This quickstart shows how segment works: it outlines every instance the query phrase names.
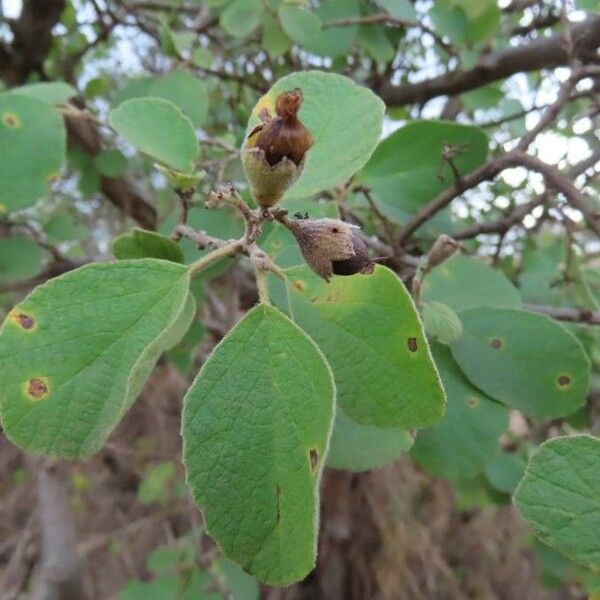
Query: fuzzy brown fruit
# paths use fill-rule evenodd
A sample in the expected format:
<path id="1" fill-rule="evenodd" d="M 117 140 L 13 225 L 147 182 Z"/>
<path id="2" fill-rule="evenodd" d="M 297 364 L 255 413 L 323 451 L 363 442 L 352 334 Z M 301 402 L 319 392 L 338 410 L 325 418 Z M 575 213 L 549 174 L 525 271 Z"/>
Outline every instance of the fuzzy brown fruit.
<path id="1" fill-rule="evenodd" d="M 276 101 L 276 117 L 262 116 L 264 122 L 256 126 L 248 135 L 242 147 L 241 156 L 245 172 L 250 184 L 252 196 L 261 207 L 268 208 L 277 203 L 301 174 L 305 163 L 307 152 L 313 144 L 313 137 L 297 116 L 302 102 L 302 91 L 297 88 L 280 94 Z"/>
<path id="2" fill-rule="evenodd" d="M 374 269 L 375 263 L 370 259 L 367 246 L 362 238 L 357 232 L 353 232 L 352 241 L 354 252 L 354 256 L 347 259 L 333 261 L 333 274 L 347 276 L 359 273 L 366 274 L 372 273 Z"/>
<path id="3" fill-rule="evenodd" d="M 350 275 L 358 273 L 369 273 L 373 271 L 374 264 L 369 258 L 366 245 L 360 236 L 357 227 L 336 219 L 302 219 L 289 222 L 287 225 L 294 235 L 298 243 L 303 256 L 308 265 L 319 275 L 328 281 L 333 274 L 344 275 Z"/>

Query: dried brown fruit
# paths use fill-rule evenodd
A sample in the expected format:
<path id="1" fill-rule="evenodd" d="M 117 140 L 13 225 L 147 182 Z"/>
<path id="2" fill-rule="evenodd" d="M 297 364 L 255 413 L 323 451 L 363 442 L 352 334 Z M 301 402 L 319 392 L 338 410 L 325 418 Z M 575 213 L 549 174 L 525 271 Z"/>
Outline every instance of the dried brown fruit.
<path id="1" fill-rule="evenodd" d="M 307 152 L 313 143 L 313 138 L 297 116 L 302 100 L 302 93 L 299 88 L 281 94 L 276 100 L 276 116 L 271 118 L 267 116 L 264 123 L 260 124 L 251 131 L 244 143 L 241 154 L 243 166 L 250 184 L 252 196 L 258 204 L 264 208 L 272 206 L 278 202 L 286 191 L 299 177 L 303 169 Z"/>
<path id="2" fill-rule="evenodd" d="M 289 222 L 288 226 L 296 238 L 303 256 L 308 265 L 319 275 L 328 281 L 333 274 L 344 275 L 349 275 L 361 272 L 370 273 L 373 269 L 373 263 L 368 256 L 367 249 L 356 227 L 337 219 L 326 219 L 303 219 Z"/>
<path id="3" fill-rule="evenodd" d="M 354 254 L 351 258 L 339 260 L 333 262 L 333 270 L 334 274 L 347 276 L 359 273 L 365 274 L 369 274 L 373 272 L 375 264 L 371 259 L 369 255 L 367 246 L 359 233 L 354 231 L 352 239 Z"/>

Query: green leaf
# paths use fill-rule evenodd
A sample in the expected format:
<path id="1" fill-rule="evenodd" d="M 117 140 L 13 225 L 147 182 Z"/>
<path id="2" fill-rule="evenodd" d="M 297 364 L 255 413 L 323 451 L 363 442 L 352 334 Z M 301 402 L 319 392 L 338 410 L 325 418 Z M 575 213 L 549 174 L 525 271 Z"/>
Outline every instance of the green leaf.
<path id="1" fill-rule="evenodd" d="M 113 242 L 112 249 L 113 253 L 117 259 L 159 258 L 178 263 L 184 263 L 184 258 L 183 253 L 179 245 L 173 240 L 156 232 L 135 228 L 128 233 L 118 236 Z"/>
<path id="2" fill-rule="evenodd" d="M 0 282 L 7 282 L 19 280 L 25 280 L 34 277 L 40 273 L 42 266 L 42 253 L 41 249 L 34 241 L 29 238 L 19 236 L 10 238 L 0 239 Z"/>
<path id="3" fill-rule="evenodd" d="M 195 365 L 194 360 L 196 353 L 197 346 L 202 340 L 207 330 L 200 321 L 194 321 L 182 339 L 168 353 L 169 358 L 175 365 L 182 374 L 187 375 L 191 374 L 194 370 Z"/>
<path id="4" fill-rule="evenodd" d="M 107 177 L 118 177 L 124 175 L 128 169 L 128 163 L 127 158 L 118 150 L 114 149 L 110 150 L 102 151 L 95 156 L 93 161 L 95 166 L 99 173 Z"/>
<path id="5" fill-rule="evenodd" d="M 127 100 L 147 96 L 151 85 L 156 80 L 152 77 L 139 77 L 137 78 L 133 78 L 127 81 L 123 87 L 117 92 L 112 103 L 112 107 L 115 108 Z"/>
<path id="6" fill-rule="evenodd" d="M 500 435 L 508 428 L 508 412 L 506 408 L 483 394 L 469 383 L 453 360 L 449 349 L 436 344 L 432 346 L 435 360 L 447 394 L 447 409 L 443 420 L 435 426 L 419 432 L 411 451 L 411 456 L 424 470 L 433 475 L 450 479 L 462 479 L 471 477 L 479 473 L 497 452 Z"/>
<path id="7" fill-rule="evenodd" d="M 477 306 L 493 306 L 509 308 L 520 308 L 521 300 L 519 292 L 509 280 L 500 272 L 473 258 L 457 255 L 442 263 L 427 274 L 422 283 L 421 294 L 422 299 L 427 302 L 435 301 L 442 302 L 458 312 Z"/>
<path id="8" fill-rule="evenodd" d="M 357 36 L 359 29 L 358 24 L 339 27 L 332 27 L 321 29 L 318 37 L 314 41 L 304 45 L 307 50 L 320 56 L 329 57 L 336 57 L 345 55 L 350 49 Z M 351 17 L 357 17 L 361 14 L 359 0 L 325 0 L 316 8 L 315 13 L 323 23 Z"/>
<path id="9" fill-rule="evenodd" d="M 62 104 L 66 103 L 68 99 L 77 95 L 76 91 L 72 86 L 62 82 L 47 82 L 43 83 L 30 84 L 11 89 L 12 93 L 29 96 L 51 105 Z"/>
<path id="10" fill-rule="evenodd" d="M 177 170 L 184 172 L 191 172 L 199 153 L 198 144 L 193 126 L 189 119 L 171 102 L 163 99 L 150 98 L 133 98 L 122 103 L 110 112 L 109 121 L 113 128 L 127 141 L 155 159 Z"/>
<path id="11" fill-rule="evenodd" d="M 457 314 L 449 307 L 445 304 L 439 302 L 431 301 L 424 304 L 422 310 L 423 323 L 428 336 L 433 338 L 443 344 L 449 344 L 457 340 L 462 334 L 462 324 Z"/>
<path id="12" fill-rule="evenodd" d="M 364 25 L 359 28 L 358 40 L 368 54 L 375 60 L 384 63 L 391 61 L 395 56 L 396 52 L 395 48 L 390 42 L 383 28 L 379 25 Z"/>
<path id="13" fill-rule="evenodd" d="M 472 110 L 483 108 L 487 109 L 497 107 L 506 96 L 502 89 L 501 85 L 493 84 L 478 88 L 462 94 L 462 100 L 466 107 Z"/>
<path id="14" fill-rule="evenodd" d="M 265 107 L 273 115 L 276 97 L 284 91 L 298 87 L 302 89 L 304 100 L 300 112 L 301 119 L 316 141 L 308 154 L 308 161 L 302 175 L 287 193 L 287 197 L 304 198 L 345 181 L 364 165 L 373 151 L 380 137 L 385 107 L 382 101 L 369 90 L 340 75 L 324 73 L 319 71 L 305 71 L 291 74 L 282 78 L 259 101 L 253 110 L 248 131 L 260 122 L 258 115 Z"/>
<path id="15" fill-rule="evenodd" d="M 561 326 L 546 316 L 507 308 L 478 307 L 461 312 L 460 316 L 463 323 L 463 336 L 452 345 L 453 356 L 471 382 L 492 397 L 529 415 L 552 418 L 568 415 L 584 404 L 589 386 L 590 363 L 579 341 Z"/>
<path id="16" fill-rule="evenodd" d="M 516 490 L 514 498 L 516 506 L 526 520 L 530 523 L 541 540 L 574 561 L 596 570 L 600 569 L 600 501 L 600 440 L 587 435 L 554 438 L 542 444 L 532 456 L 523 479 Z"/>
<path id="17" fill-rule="evenodd" d="M 162 462 L 151 466 L 148 470 L 139 486 L 138 493 L 138 499 L 141 503 L 146 504 L 158 503 L 164 506 L 169 501 L 171 493 L 171 485 L 175 477 L 176 473 L 175 465 L 171 462 Z"/>
<path id="18" fill-rule="evenodd" d="M 497 490 L 509 494 L 513 493 L 524 474 L 525 468 L 525 463 L 518 455 L 502 451 L 498 453 L 486 467 L 485 474 L 491 486 Z"/>
<path id="19" fill-rule="evenodd" d="M 465 41 L 472 43 L 480 43 L 488 40 L 495 32 L 500 22 L 502 15 L 501 11 L 496 0 L 478 0 L 478 2 L 472 2 L 472 0 L 455 0 L 455 3 L 463 9 L 468 21 L 468 26 L 465 34 Z"/>
<path id="20" fill-rule="evenodd" d="M 265 13 L 263 17 L 263 29 L 262 46 L 272 58 L 276 58 L 286 53 L 292 46 L 292 42 L 283 30 L 279 21 L 272 17 L 269 13 Z"/>
<path id="21" fill-rule="evenodd" d="M 207 592 L 203 590 L 209 586 L 206 573 L 198 570 L 186 576 L 167 575 L 148 582 L 130 580 L 118 596 L 118 600 L 222 600 L 222 596 L 215 592 Z"/>
<path id="22" fill-rule="evenodd" d="M 399 19 L 412 20 L 416 19 L 417 15 L 413 6 L 409 0 L 379 0 L 379 4 L 392 16 Z"/>
<path id="23" fill-rule="evenodd" d="M 225 31 L 234 37 L 243 38 L 251 34 L 259 25 L 263 9 L 260 0 L 233 0 L 225 9 L 222 13 L 220 19 L 220 25 Z"/>
<path id="24" fill-rule="evenodd" d="M 174 546 L 160 546 L 151 552 L 146 561 L 146 566 L 149 571 L 158 575 L 162 575 L 175 574 L 182 569 L 188 569 L 195 566 L 196 556 L 195 549 L 189 542 L 189 538 L 179 538 L 184 543 L 179 543 Z"/>
<path id="25" fill-rule="evenodd" d="M 362 183 L 371 188 L 378 206 L 388 217 L 399 222 L 404 222 L 424 204 L 431 200 L 438 194 L 454 184 L 454 176 L 451 169 L 442 159 L 443 147 L 449 145 L 456 149 L 456 155 L 453 160 L 459 172 L 465 174 L 473 170 L 485 162 L 488 150 L 488 139 L 482 131 L 475 127 L 439 121 L 429 121 L 423 120 L 411 123 L 397 130 L 381 142 L 358 178 Z"/>
<path id="26" fill-rule="evenodd" d="M 409 295 L 402 283 L 394 273 L 385 267 L 377 266 L 373 274 L 366 276 L 334 277 L 328 285 L 307 267 L 294 268 L 287 271 L 289 278 L 288 290 L 290 309 L 294 320 L 312 337 L 322 350 L 333 370 L 338 392 L 338 403 L 350 418 L 360 424 L 409 429 L 433 424 L 443 416 L 445 402 L 444 395 L 417 312 Z"/>
<path id="27" fill-rule="evenodd" d="M 318 38 L 321 31 L 321 22 L 319 18 L 315 13 L 300 6 L 296 6 L 288 4 L 283 4 L 279 7 L 278 14 L 283 29 L 292 40 L 302 45 L 313 43 Z"/>
<path id="28" fill-rule="evenodd" d="M 78 222 L 74 216 L 68 210 L 60 209 L 52 214 L 43 227 L 44 232 L 49 243 L 56 244 L 67 241 L 77 241 L 85 238 L 88 234 L 88 230 L 83 224 Z"/>
<path id="29" fill-rule="evenodd" d="M 51 183 L 59 177 L 61 167 L 65 157 L 66 138 L 63 118 L 53 107 L 42 101 L 31 97 L 10 93 L 0 94 L 0 183 L 0 212 L 30 207 L 47 194 Z"/>
<path id="30" fill-rule="evenodd" d="M 464 43 L 466 37 L 469 24 L 467 17 L 464 11 L 451 0 L 436 0 L 429 10 L 428 15 L 432 22 L 436 31 L 440 34 L 448 37 L 453 44 L 459 45 Z"/>
<path id="31" fill-rule="evenodd" d="M 328 467 L 359 472 L 383 467 L 397 458 L 411 447 L 413 439 L 409 433 L 400 429 L 384 428 L 368 425 L 362 425 L 352 421 L 338 406 L 331 440 L 327 463 Z"/>
<path id="32" fill-rule="evenodd" d="M 231 593 L 231 600 L 259 600 L 260 590 L 257 580 L 243 571 L 238 565 L 222 557 L 215 563 L 214 569 L 215 575 L 222 581 L 224 586 Z"/>
<path id="33" fill-rule="evenodd" d="M 37 288 L 9 313 L 0 331 L 0 414 L 7 437 L 23 449 L 69 457 L 86 456 L 98 450 L 134 400 L 161 353 L 175 344 L 187 330 L 195 310 L 194 300 L 189 292 L 188 271 L 181 265 L 153 259 L 112 263 L 90 264 L 56 278 Z"/>
<path id="34" fill-rule="evenodd" d="M 275 585 L 285 585 L 300 580 L 315 566 L 318 509 L 318 487 L 332 424 L 335 393 L 331 373 L 322 355 L 312 341 L 285 316 L 273 307 L 259 305 L 250 311 L 212 352 L 185 398 L 182 429 L 184 462 L 193 496 L 203 512 L 208 530 L 225 554 L 263 582 Z"/>
<path id="35" fill-rule="evenodd" d="M 205 86 L 198 78 L 187 72 L 179 70 L 175 70 L 155 80 L 149 87 L 147 96 L 158 97 L 171 101 L 188 117 L 195 127 L 200 127 L 204 122 L 208 113 L 209 102 Z"/>

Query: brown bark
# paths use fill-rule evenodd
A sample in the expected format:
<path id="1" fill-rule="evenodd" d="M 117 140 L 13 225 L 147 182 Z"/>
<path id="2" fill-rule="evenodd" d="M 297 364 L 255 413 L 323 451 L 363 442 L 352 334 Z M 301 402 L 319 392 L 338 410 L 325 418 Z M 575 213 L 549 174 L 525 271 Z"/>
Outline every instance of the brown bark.
<path id="1" fill-rule="evenodd" d="M 396 86 L 388 80 L 376 90 L 388 105 L 397 106 L 415 103 L 423 103 L 435 97 L 446 95 L 453 96 L 497 81 L 518 73 L 558 67 L 567 64 L 575 57 L 585 62 L 597 60 L 596 50 L 600 47 L 600 16 L 594 15 L 581 22 L 570 26 L 568 35 L 563 32 L 559 32 L 549 37 L 538 38 L 530 43 L 507 48 L 501 51 L 484 55 L 472 69 L 452 71 L 441 76 L 416 83 L 408 83 Z M 570 56 L 565 41 L 568 36 L 573 40 L 573 56 Z"/>

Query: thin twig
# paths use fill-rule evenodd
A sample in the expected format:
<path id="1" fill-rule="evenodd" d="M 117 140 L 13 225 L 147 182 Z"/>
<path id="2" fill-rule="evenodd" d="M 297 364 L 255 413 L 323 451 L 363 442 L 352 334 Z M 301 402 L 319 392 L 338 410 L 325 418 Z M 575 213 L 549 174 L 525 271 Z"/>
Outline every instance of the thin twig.
<path id="1" fill-rule="evenodd" d="M 559 307 L 547 306 L 532 304 L 524 304 L 523 307 L 527 310 L 543 314 L 560 321 L 575 323 L 595 325 L 600 325 L 600 311 L 595 311 L 585 308 Z"/>

